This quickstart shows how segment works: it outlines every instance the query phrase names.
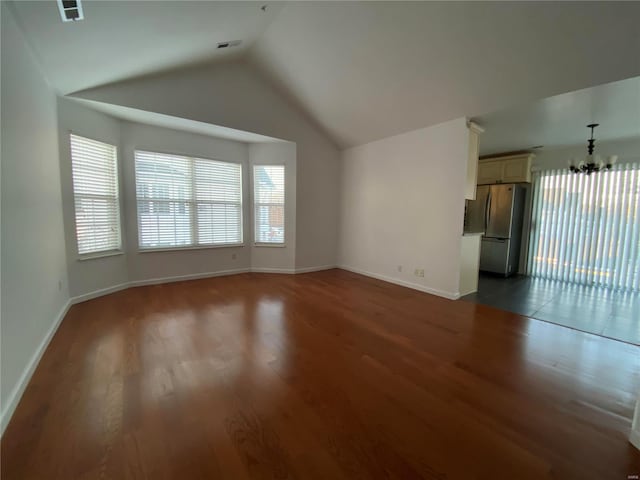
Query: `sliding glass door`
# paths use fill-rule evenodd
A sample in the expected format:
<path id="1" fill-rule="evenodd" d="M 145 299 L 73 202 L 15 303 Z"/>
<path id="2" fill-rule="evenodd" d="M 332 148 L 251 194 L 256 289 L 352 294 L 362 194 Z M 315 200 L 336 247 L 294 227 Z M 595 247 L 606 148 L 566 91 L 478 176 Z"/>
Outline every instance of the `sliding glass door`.
<path id="1" fill-rule="evenodd" d="M 590 175 L 574 174 L 564 170 L 553 170 L 538 172 L 534 175 L 531 233 L 527 269 L 531 276 L 560 280 L 585 285 L 597 285 L 630 291 L 640 291 L 640 164 L 616 165 L 613 170 Z"/>

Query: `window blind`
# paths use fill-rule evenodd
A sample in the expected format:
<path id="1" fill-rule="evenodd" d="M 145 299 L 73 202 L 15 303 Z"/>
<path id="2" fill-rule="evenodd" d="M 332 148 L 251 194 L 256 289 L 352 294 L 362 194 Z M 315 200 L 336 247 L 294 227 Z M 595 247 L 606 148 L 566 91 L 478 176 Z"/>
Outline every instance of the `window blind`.
<path id="1" fill-rule="evenodd" d="M 561 170 L 542 171 L 534 174 L 534 190 L 530 244 L 528 259 L 528 272 L 533 276 L 560 280 L 579 284 L 596 285 L 631 291 L 640 291 L 640 164 L 635 164 L 615 165 L 613 170 L 590 175 L 575 174 Z"/>
<path id="2" fill-rule="evenodd" d="M 140 248 L 165 248 L 216 245 L 242 244 L 242 166 L 238 164 L 184 156 L 136 150 L 135 155 L 135 169 L 139 244 Z"/>
<path id="3" fill-rule="evenodd" d="M 117 150 L 115 146 L 72 134 L 70 140 L 76 227 L 76 236 L 79 255 L 116 250 L 121 249 L 120 211 L 118 187 Z"/>
<path id="4" fill-rule="evenodd" d="M 285 232 L 284 214 L 285 210 L 285 167 L 281 165 L 255 165 L 253 170 L 254 198 L 255 243 L 284 244 Z"/>

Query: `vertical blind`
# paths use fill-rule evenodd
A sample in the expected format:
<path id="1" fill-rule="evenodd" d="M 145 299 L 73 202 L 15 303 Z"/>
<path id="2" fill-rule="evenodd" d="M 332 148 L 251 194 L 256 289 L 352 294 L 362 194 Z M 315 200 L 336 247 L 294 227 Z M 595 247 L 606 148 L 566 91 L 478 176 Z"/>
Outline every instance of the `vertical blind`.
<path id="1" fill-rule="evenodd" d="M 70 140 L 76 227 L 76 235 L 79 255 L 116 250 L 121 248 L 120 214 L 118 188 L 117 151 L 115 146 L 72 134 Z"/>
<path id="2" fill-rule="evenodd" d="M 240 164 L 176 155 L 135 150 L 135 170 L 139 244 L 140 248 L 163 248 L 214 245 L 242 244 L 242 173 Z"/>
<path id="3" fill-rule="evenodd" d="M 528 261 L 528 271 L 532 276 L 560 280 L 579 284 L 596 285 L 631 291 L 640 291 L 640 164 L 616 165 L 612 170 L 589 175 L 576 174 L 560 170 L 541 171 L 534 174 L 534 190 L 531 234 Z"/>
<path id="4" fill-rule="evenodd" d="M 253 171 L 254 199 L 255 243 L 284 244 L 285 230 L 284 220 L 285 204 L 285 165 L 255 165 Z"/>

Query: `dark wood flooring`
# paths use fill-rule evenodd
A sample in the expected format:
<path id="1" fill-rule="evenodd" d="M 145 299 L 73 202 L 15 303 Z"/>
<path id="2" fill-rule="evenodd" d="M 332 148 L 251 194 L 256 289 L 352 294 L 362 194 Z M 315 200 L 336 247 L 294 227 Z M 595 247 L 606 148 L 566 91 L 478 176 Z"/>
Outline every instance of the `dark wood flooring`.
<path id="1" fill-rule="evenodd" d="M 640 453 L 627 442 L 634 403 L 640 388 L 640 348 L 465 301 L 450 301 L 339 270 L 291 276 L 250 274 L 130 289 L 74 306 L 62 323 L 40 363 L 2 439 L 1 479 L 166 479 L 369 479 L 625 479 L 640 472 Z"/>

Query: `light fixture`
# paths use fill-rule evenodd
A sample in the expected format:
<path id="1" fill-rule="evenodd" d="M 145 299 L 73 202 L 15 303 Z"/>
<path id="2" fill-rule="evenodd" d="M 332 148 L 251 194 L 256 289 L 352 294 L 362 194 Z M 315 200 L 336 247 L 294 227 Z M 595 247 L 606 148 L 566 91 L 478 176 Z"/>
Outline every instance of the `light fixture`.
<path id="1" fill-rule="evenodd" d="M 232 40 L 234 41 L 229 41 L 221 42 L 217 44 L 217 49 L 221 49 L 239 46 L 242 42 L 241 40 Z"/>
<path id="2" fill-rule="evenodd" d="M 82 5 L 80 0 L 58 0 L 57 2 L 61 17 L 63 22 L 70 22 L 82 20 L 84 19 L 83 10 Z"/>
<path id="3" fill-rule="evenodd" d="M 615 163 L 617 156 L 611 156 L 607 157 L 606 162 L 599 156 L 593 154 L 594 150 L 595 139 L 593 136 L 595 127 L 599 126 L 599 124 L 595 123 L 586 126 L 591 129 L 591 137 L 588 141 L 588 154 L 584 160 L 578 162 L 574 159 L 569 161 L 569 170 L 574 173 L 584 173 L 587 175 L 605 170 L 610 170 Z"/>

